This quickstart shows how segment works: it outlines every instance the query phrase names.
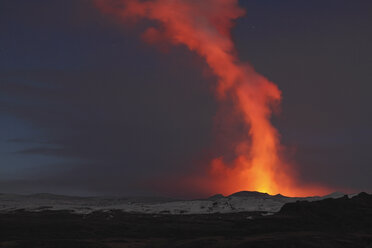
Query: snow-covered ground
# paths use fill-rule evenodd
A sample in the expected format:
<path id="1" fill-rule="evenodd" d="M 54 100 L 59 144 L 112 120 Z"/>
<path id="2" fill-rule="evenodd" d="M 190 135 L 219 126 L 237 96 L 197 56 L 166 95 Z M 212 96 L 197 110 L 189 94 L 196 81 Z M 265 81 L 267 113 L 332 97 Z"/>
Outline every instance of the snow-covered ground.
<path id="1" fill-rule="evenodd" d="M 345 195 L 341 193 L 335 193 L 321 197 L 309 197 L 303 198 L 287 197 L 279 195 L 274 196 L 263 193 L 243 191 L 227 196 L 217 195 L 206 199 L 190 200 L 176 200 L 161 198 L 129 198 L 107 197 L 77 197 L 46 194 L 23 195 L 7 194 L 0 194 L 0 211 L 5 212 L 23 209 L 29 211 L 56 210 L 71 210 L 77 213 L 85 214 L 95 211 L 121 210 L 127 212 L 147 213 L 158 214 L 197 214 L 220 213 L 228 213 L 250 211 L 265 211 L 271 213 L 277 212 L 285 203 L 303 200 L 313 201 L 328 198 L 337 198 Z"/>

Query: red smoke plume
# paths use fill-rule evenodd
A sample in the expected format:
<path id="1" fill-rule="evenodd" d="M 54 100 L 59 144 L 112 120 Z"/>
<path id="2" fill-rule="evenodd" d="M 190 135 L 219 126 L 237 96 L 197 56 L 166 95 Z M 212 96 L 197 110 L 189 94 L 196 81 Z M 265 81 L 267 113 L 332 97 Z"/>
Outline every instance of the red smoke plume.
<path id="1" fill-rule="evenodd" d="M 203 180 L 202 186 L 210 190 L 227 194 L 241 190 L 251 190 L 275 194 L 279 193 L 291 196 L 322 194 L 326 192 L 325 188 L 299 186 L 292 168 L 281 159 L 280 154 L 281 148 L 277 131 L 270 122 L 272 107 L 281 101 L 281 93 L 277 86 L 258 73 L 250 66 L 239 61 L 231 38 L 230 31 L 234 25 L 234 20 L 244 15 L 245 11 L 238 6 L 238 0 L 98 0 L 97 4 L 103 12 L 117 14 L 125 20 L 135 20 L 144 18 L 155 21 L 156 27 L 149 27 L 142 36 L 148 43 L 160 40 L 165 40 L 175 45 L 185 45 L 190 50 L 195 52 L 204 59 L 218 79 L 218 86 L 216 90 L 217 99 L 222 103 L 227 100 L 232 100 L 237 111 L 242 115 L 248 136 L 244 133 L 241 137 L 249 137 L 249 140 L 242 140 L 236 145 L 234 161 L 227 165 L 222 157 L 214 159 L 211 163 L 210 177 Z"/>

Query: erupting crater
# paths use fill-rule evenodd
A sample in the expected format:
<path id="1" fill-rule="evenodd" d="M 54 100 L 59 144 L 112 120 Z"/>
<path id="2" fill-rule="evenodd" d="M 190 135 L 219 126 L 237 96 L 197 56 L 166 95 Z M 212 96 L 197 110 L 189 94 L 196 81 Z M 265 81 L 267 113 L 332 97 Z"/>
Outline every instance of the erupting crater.
<path id="1" fill-rule="evenodd" d="M 209 177 L 192 181 L 207 191 L 228 194 L 242 190 L 257 191 L 273 194 L 281 194 L 291 196 L 323 195 L 330 192 L 326 187 L 304 184 L 298 181 L 294 168 L 284 160 L 280 154 L 282 150 L 278 133 L 270 121 L 273 109 L 281 100 L 281 92 L 275 84 L 255 71 L 250 65 L 240 62 L 230 33 L 236 19 L 245 15 L 245 10 L 238 6 L 238 0 L 145 0 L 96 0 L 97 6 L 105 13 L 117 15 L 123 22 L 144 19 L 152 20 L 154 25 L 145 31 L 142 38 L 150 43 L 160 39 L 174 45 L 183 45 L 204 59 L 218 80 L 216 91 L 216 98 L 222 106 L 226 101 L 233 102 L 235 110 L 243 121 L 245 128 L 241 136 L 242 140 L 237 143 L 235 149 L 235 159 L 227 164 L 222 156 L 214 159 L 210 163 Z"/>

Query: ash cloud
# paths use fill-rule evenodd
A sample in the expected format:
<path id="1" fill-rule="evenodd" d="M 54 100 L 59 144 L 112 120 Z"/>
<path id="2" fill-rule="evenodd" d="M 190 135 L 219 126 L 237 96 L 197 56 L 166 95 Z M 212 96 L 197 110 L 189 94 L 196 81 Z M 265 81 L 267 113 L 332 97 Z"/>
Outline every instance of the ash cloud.
<path id="1" fill-rule="evenodd" d="M 89 1 L 21 1 L 4 0 L 0 12 L 0 25 L 3 35 L 0 41 L 0 120 L 3 137 L 1 145 L 2 159 L 6 156 L 24 158 L 20 163 L 39 163 L 33 159 L 42 154 L 54 158 L 57 152 L 58 158 L 41 171 L 21 181 L 3 176 L 4 188 L 20 190 L 35 187 L 35 192 L 44 188 L 114 192 L 146 191 L 146 187 L 134 184 L 154 175 L 164 176 L 196 170 L 201 163 L 191 158 L 201 156 L 207 162 L 217 151 L 202 150 L 210 146 L 212 122 L 217 109 L 206 78 L 199 73 L 207 67 L 204 63 L 181 48 L 174 48 L 165 55 L 136 40 L 144 28 L 140 26 L 138 30 L 131 27 L 124 31 L 109 18 L 102 16 Z M 284 144 L 296 147 L 296 161 L 305 181 L 315 180 L 337 186 L 364 189 L 371 188 L 370 152 L 372 139 L 370 98 L 371 86 L 370 61 L 372 38 L 370 30 L 370 2 L 338 1 L 337 6 L 321 1 L 308 3 L 289 1 L 264 3 L 260 1 L 239 1 L 243 7 L 250 10 L 246 18 L 239 21 L 233 33 L 241 59 L 252 62 L 258 70 L 277 83 L 283 91 L 283 105 L 281 117 L 273 119 L 280 130 Z M 7 132 L 15 123 L 26 124 L 30 129 Z M 1 160 L 1 168 L 18 166 L 7 161 Z M 19 172 L 35 170 L 31 167 L 20 167 Z M 324 177 L 324 170 L 333 172 L 331 177 Z M 14 145 L 18 147 L 8 154 L 7 148 Z M 60 158 L 71 158 L 75 161 L 61 162 Z M 229 137 L 220 137 L 221 141 L 230 142 Z M 220 143 L 216 149 L 219 154 L 223 148 Z M 5 121 L 10 115 L 15 121 Z M 23 143 L 30 146 L 18 148 Z"/>

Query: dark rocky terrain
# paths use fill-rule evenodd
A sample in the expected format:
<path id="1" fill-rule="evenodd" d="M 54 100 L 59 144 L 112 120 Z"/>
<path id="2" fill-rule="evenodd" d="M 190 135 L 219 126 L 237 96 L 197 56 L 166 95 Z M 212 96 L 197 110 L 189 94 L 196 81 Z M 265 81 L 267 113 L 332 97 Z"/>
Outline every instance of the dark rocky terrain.
<path id="1" fill-rule="evenodd" d="M 31 212 L 19 210 L 0 214 L 0 248 L 7 248 L 13 247 L 42 248 L 69 247 L 67 248 L 84 247 L 120 248 L 125 247 L 179 247 L 186 248 L 209 247 L 213 248 L 224 247 L 299 247 L 303 248 L 312 247 L 333 247 L 368 248 L 372 247 L 372 195 L 362 193 L 352 198 L 345 197 L 336 199 L 327 199 L 313 202 L 301 201 L 285 204 L 279 212 L 274 215 L 265 216 L 264 212 L 249 212 L 225 214 L 185 215 L 169 215 L 137 214 L 125 213 L 119 210 L 113 211 L 95 212 L 88 214 L 78 214 L 68 211 L 49 211 Z"/>

